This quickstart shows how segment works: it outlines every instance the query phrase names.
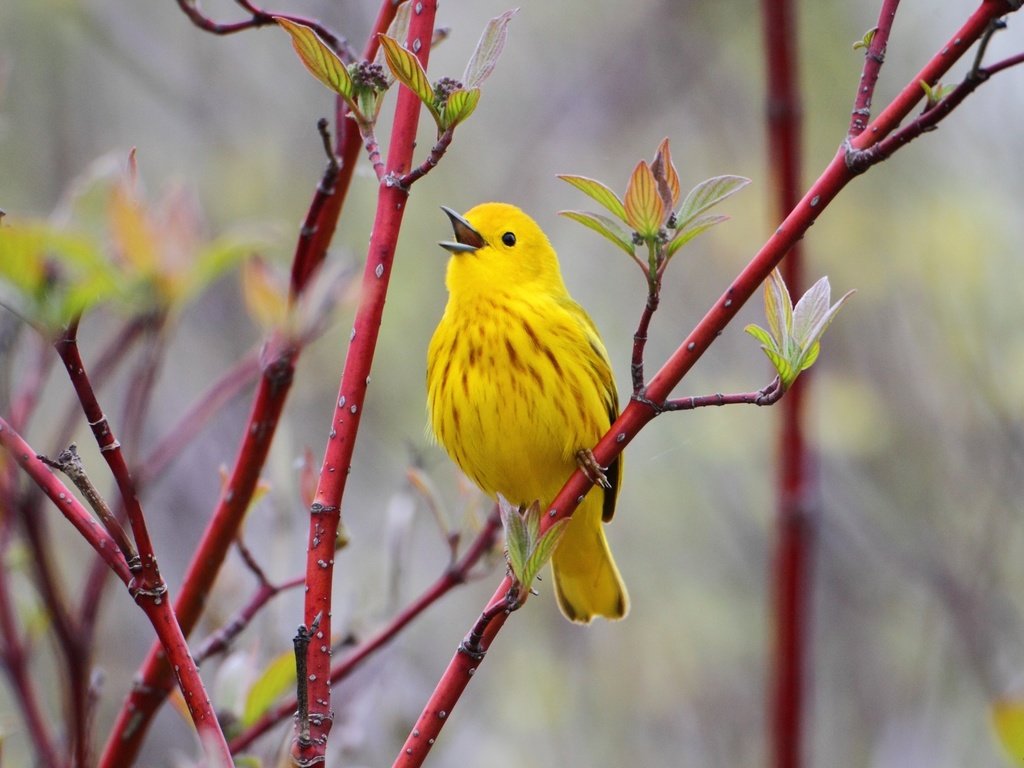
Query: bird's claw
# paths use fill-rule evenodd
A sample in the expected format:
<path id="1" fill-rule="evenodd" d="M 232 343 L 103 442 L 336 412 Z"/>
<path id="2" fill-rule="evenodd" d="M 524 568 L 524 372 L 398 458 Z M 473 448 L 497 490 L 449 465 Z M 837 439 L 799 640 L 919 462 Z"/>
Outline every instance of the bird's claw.
<path id="1" fill-rule="evenodd" d="M 587 449 L 582 449 L 576 452 L 577 463 L 580 469 L 591 483 L 607 489 L 611 488 L 611 484 L 608 480 L 605 471 L 608 467 L 602 467 L 596 460 L 591 450 Z"/>

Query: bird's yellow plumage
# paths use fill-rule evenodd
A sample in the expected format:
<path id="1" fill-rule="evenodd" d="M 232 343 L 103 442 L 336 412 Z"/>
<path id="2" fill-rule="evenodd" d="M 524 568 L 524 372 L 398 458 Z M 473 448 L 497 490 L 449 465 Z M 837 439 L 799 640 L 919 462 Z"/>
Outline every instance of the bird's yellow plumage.
<path id="1" fill-rule="evenodd" d="M 500 203 L 485 203 L 460 216 L 446 209 L 455 230 L 456 242 L 441 244 L 453 253 L 447 269 L 448 304 L 429 346 L 427 376 L 429 418 L 434 434 L 455 462 L 488 495 L 500 494 L 513 504 L 550 503 L 577 465 L 577 453 L 593 446 L 618 414 L 617 396 L 607 353 L 592 320 L 566 291 L 555 252 L 538 224 L 516 207 Z M 576 511 L 552 559 L 556 595 L 562 612 L 571 620 L 586 623 L 596 616 L 619 619 L 628 612 L 628 596 L 606 541 L 602 524 L 612 518 L 622 465 L 617 459 L 607 469 L 608 488 L 594 487 Z"/>

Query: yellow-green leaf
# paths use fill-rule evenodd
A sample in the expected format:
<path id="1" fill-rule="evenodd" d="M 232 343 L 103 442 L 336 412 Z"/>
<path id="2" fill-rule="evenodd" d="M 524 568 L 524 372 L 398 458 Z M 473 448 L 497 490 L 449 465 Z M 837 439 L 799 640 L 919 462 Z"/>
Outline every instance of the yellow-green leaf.
<path id="1" fill-rule="evenodd" d="M 629 182 L 624 200 L 627 221 L 634 231 L 648 239 L 656 236 L 665 218 L 665 208 L 658 191 L 655 177 L 646 162 L 640 161 L 634 169 Z"/>
<path id="2" fill-rule="evenodd" d="M 559 214 L 578 222 L 595 231 L 620 248 L 630 256 L 634 256 L 634 248 L 628 235 L 611 219 L 605 216 L 586 212 L 565 210 L 559 212 Z"/>
<path id="3" fill-rule="evenodd" d="M 248 727 L 258 720 L 283 694 L 294 688 L 296 678 L 294 653 L 287 650 L 276 657 L 249 690 L 242 716 L 243 727 Z"/>
<path id="4" fill-rule="evenodd" d="M 441 112 L 441 125 L 442 129 L 452 128 L 467 119 L 475 109 L 480 97 L 480 88 L 473 88 L 469 90 L 458 89 L 452 92 L 449 96 Z"/>
<path id="5" fill-rule="evenodd" d="M 611 189 L 601 182 L 587 177 L 564 174 L 558 174 L 559 178 L 569 183 L 593 199 L 623 221 L 627 221 L 626 210 L 621 200 Z"/>
<path id="6" fill-rule="evenodd" d="M 276 15 L 274 20 L 290 35 L 293 47 L 301 60 L 311 74 L 326 86 L 339 94 L 351 103 L 354 93 L 354 84 L 345 65 L 329 46 L 310 27 Z"/>
<path id="7" fill-rule="evenodd" d="M 414 93 L 430 110 L 437 117 L 433 105 L 434 93 L 427 76 L 418 58 L 412 53 L 406 49 L 396 40 L 381 33 L 379 37 L 386 62 L 396 79 Z"/>

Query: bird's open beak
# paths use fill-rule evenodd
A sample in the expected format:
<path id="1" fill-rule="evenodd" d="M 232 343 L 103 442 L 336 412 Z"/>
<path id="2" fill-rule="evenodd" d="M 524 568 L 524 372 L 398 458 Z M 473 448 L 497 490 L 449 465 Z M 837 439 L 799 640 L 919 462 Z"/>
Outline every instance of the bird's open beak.
<path id="1" fill-rule="evenodd" d="M 447 215 L 451 221 L 455 237 L 455 242 L 445 241 L 439 243 L 440 246 L 453 254 L 468 253 L 474 252 L 485 245 L 483 237 L 470 225 L 468 221 L 453 210 L 444 206 L 440 207 Z"/>

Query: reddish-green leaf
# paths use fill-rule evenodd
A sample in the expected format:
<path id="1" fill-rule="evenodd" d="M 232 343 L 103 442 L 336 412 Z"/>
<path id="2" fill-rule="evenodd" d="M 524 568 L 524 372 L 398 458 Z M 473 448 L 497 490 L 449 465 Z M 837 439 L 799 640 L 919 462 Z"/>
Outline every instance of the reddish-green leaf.
<path id="1" fill-rule="evenodd" d="M 626 210 L 621 200 L 611 189 L 601 182 L 587 177 L 564 174 L 558 174 L 559 178 L 571 184 L 603 206 L 624 222 L 627 222 Z"/>
<path id="2" fill-rule="evenodd" d="M 634 169 L 629 182 L 624 200 L 627 221 L 633 230 L 643 237 L 648 239 L 656 236 L 664 221 L 666 211 L 658 191 L 655 177 L 646 162 L 640 161 Z"/>
<path id="3" fill-rule="evenodd" d="M 396 79 L 414 93 L 428 108 L 438 118 L 433 105 L 434 97 L 434 92 L 426 73 L 417 57 L 411 52 L 406 49 L 396 40 L 381 33 L 380 40 L 386 63 Z"/>
<path id="4" fill-rule="evenodd" d="M 513 16 L 517 13 L 519 9 L 513 9 L 503 13 L 489 21 L 465 70 L 462 80 L 463 85 L 467 90 L 480 86 L 491 74 L 507 40 L 507 28 Z"/>
<path id="5" fill-rule="evenodd" d="M 679 177 L 671 158 L 668 138 L 665 138 L 659 146 L 651 166 L 652 172 L 657 182 L 659 192 L 666 210 L 674 210 L 680 199 L 681 190 Z"/>
<path id="6" fill-rule="evenodd" d="M 352 100 L 354 92 L 354 84 L 344 64 L 325 42 L 308 26 L 277 16 L 275 20 L 290 36 L 294 49 L 308 70 L 325 85 L 342 96 L 348 101 Z"/>

